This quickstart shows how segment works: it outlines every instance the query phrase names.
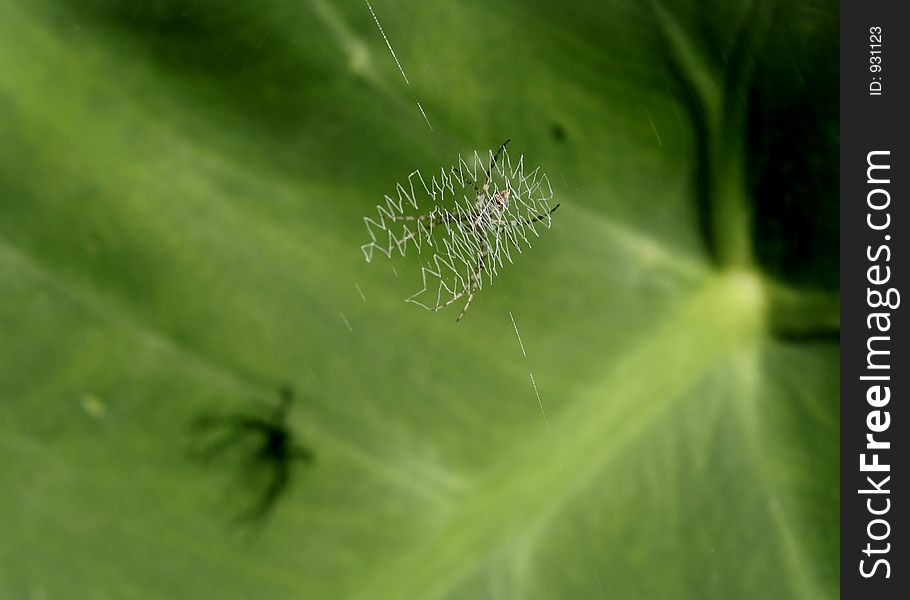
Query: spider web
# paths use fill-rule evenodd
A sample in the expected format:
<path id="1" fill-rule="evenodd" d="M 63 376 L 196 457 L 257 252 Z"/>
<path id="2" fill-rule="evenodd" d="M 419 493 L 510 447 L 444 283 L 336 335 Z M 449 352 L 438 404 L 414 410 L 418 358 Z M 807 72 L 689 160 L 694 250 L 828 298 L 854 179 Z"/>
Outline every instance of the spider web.
<path id="1" fill-rule="evenodd" d="M 405 300 L 434 312 L 474 290 L 481 290 L 485 281 L 491 283 L 503 267 L 531 246 L 531 239 L 541 236 L 538 228 L 550 228 L 552 220 L 550 203 L 553 193 L 548 177 L 538 167 L 526 172 L 523 155 L 514 162 L 504 148 L 495 164 L 492 150 L 484 157 L 475 152 L 466 159 L 460 156 L 456 165 L 432 176 L 429 183 L 419 171 L 412 172 L 406 183 L 396 185 L 396 196 L 384 195 L 384 204 L 377 205 L 377 216 L 363 218 L 371 240 L 360 247 L 367 262 L 371 262 L 376 251 L 388 258 L 395 252 L 404 257 L 409 249 L 421 256 L 422 288 Z M 508 189 L 508 203 L 505 209 L 491 209 L 493 196 Z M 473 189 L 483 187 L 492 164 L 488 192 L 479 196 Z"/>

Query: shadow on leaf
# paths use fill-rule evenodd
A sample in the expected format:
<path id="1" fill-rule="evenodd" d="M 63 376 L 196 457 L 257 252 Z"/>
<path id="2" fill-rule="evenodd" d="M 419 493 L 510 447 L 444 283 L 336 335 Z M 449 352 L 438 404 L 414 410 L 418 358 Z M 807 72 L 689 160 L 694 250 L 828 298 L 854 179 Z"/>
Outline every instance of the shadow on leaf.
<path id="1" fill-rule="evenodd" d="M 285 387 L 280 390 L 278 405 L 268 414 L 242 413 L 206 414 L 196 417 L 190 424 L 190 445 L 189 454 L 192 459 L 204 465 L 229 464 L 240 469 L 240 485 L 248 489 L 242 490 L 253 499 L 234 519 L 241 523 L 263 523 L 290 489 L 298 465 L 312 465 L 316 459 L 312 450 L 300 443 L 286 422 L 294 399 L 292 388 Z"/>

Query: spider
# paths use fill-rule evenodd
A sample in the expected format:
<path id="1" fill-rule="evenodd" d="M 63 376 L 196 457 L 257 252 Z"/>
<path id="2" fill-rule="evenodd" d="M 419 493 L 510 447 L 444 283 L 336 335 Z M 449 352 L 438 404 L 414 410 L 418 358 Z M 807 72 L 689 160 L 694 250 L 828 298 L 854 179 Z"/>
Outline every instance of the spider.
<path id="1" fill-rule="evenodd" d="M 433 310 L 438 311 L 447 307 L 467 295 L 466 303 L 456 319 L 456 323 L 462 320 L 481 285 L 481 277 L 487 269 L 487 261 L 490 256 L 489 238 L 498 240 L 503 229 L 520 225 L 530 225 L 547 218 L 560 207 L 559 203 L 547 212 L 530 218 L 506 219 L 507 212 L 512 191 L 508 186 L 500 190 L 491 192 L 493 170 L 510 141 L 509 138 L 498 147 L 485 172 L 485 182 L 478 187 L 477 182 L 468 177 L 475 195 L 473 206 L 470 210 L 452 212 L 436 209 L 427 214 L 419 215 L 392 215 L 391 220 L 419 222 L 425 222 L 430 228 L 440 225 L 463 228 L 477 249 L 476 265 L 467 283 L 445 302 L 436 306 Z M 405 244 L 419 234 L 420 230 L 416 229 L 395 242 L 400 251 Z"/>
<path id="2" fill-rule="evenodd" d="M 313 453 L 307 448 L 298 444 L 286 421 L 288 412 L 293 402 L 293 392 L 288 386 L 280 390 L 278 405 L 268 417 L 255 415 L 235 414 L 199 417 L 193 423 L 194 430 L 205 436 L 212 432 L 216 436 L 198 454 L 199 458 L 206 461 L 214 460 L 235 445 L 252 447 L 252 451 L 247 450 L 248 465 L 257 471 L 265 470 L 268 474 L 268 481 L 255 503 L 239 517 L 257 521 L 267 515 L 286 491 L 290 482 L 294 462 L 312 463 L 314 459 Z"/>

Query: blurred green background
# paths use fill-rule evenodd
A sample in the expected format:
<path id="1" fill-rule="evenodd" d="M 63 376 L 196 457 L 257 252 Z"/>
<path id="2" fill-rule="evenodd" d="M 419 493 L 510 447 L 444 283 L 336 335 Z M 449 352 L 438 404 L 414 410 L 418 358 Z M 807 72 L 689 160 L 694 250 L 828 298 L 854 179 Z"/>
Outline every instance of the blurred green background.
<path id="1" fill-rule="evenodd" d="M 412 85 L 406 86 L 363 0 L 0 0 L 0 597 L 33 600 L 203 598 L 547 599 L 836 598 L 838 594 L 837 91 L 838 3 L 818 0 L 787 4 L 708 1 L 376 0 L 373 5 Z M 542 237 L 475 300 L 463 323 L 454 324 L 459 306 L 434 314 L 402 302 L 420 283 L 416 258 L 363 262 L 364 216 L 415 169 L 432 172 L 475 150 L 486 152 L 510 137 L 510 152 L 545 170 L 562 205 Z M 263 487 L 242 445 L 213 463 L 192 460 L 193 420 L 200 414 L 267 414 L 283 384 L 296 392 L 287 425 L 316 461 L 292 464 L 291 484 L 266 517 L 250 524 L 233 518 Z M 550 426 L 544 422 L 528 373 L 533 373 Z M 528 354 L 524 358 L 508 314 L 512 312 Z"/>

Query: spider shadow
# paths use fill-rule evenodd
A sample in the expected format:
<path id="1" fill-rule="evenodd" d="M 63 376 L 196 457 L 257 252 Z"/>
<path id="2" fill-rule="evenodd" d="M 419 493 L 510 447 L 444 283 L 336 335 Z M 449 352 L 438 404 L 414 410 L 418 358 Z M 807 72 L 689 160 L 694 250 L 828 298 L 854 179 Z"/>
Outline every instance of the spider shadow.
<path id="1" fill-rule="evenodd" d="M 238 459 L 242 468 L 240 481 L 245 493 L 247 506 L 230 520 L 236 525 L 263 526 L 290 489 L 298 464 L 311 465 L 315 463 L 315 455 L 310 448 L 301 444 L 287 423 L 287 416 L 293 404 L 293 392 L 289 386 L 280 389 L 278 405 L 270 412 L 265 414 L 244 413 L 202 414 L 193 419 L 189 425 L 190 443 L 188 454 L 191 459 L 205 465 L 232 463 L 236 468 Z"/>

